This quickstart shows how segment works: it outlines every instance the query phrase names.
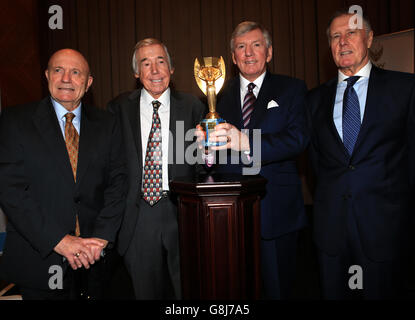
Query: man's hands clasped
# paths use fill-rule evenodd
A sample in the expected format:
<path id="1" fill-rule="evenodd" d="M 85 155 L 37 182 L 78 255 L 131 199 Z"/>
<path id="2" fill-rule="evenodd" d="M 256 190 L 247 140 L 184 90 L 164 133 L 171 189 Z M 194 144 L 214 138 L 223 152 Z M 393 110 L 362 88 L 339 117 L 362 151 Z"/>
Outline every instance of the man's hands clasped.
<path id="1" fill-rule="evenodd" d="M 55 246 L 54 251 L 66 258 L 71 267 L 75 270 L 84 267 L 89 270 L 91 264 L 93 264 L 100 259 L 101 253 L 103 249 L 108 245 L 108 241 L 102 239 L 96 238 L 84 238 L 68 235 L 67 235 Z"/>

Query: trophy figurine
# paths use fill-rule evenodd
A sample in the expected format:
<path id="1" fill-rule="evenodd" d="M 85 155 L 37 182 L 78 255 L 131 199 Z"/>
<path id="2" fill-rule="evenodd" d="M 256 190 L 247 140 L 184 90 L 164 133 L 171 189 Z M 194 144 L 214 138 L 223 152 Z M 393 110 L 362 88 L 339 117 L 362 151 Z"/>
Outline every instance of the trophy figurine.
<path id="1" fill-rule="evenodd" d="M 225 122 L 216 111 L 216 96 L 224 84 L 225 76 L 225 64 L 223 58 L 211 57 L 203 57 L 202 65 L 197 58 L 195 59 L 194 70 L 195 79 L 202 92 L 207 96 L 209 111 L 204 120 L 200 124 L 206 134 L 206 137 L 203 143 L 204 147 L 219 146 L 227 144 L 223 142 L 209 142 L 209 132 L 213 130 L 217 124 Z"/>

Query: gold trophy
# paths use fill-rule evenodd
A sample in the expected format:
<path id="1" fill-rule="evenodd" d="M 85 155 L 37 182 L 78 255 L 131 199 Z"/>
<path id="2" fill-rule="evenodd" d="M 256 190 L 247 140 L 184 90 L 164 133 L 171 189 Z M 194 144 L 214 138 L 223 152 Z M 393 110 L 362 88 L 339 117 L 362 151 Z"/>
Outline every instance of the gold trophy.
<path id="1" fill-rule="evenodd" d="M 201 64 L 197 58 L 195 59 L 194 70 L 195 79 L 202 92 L 207 96 L 209 111 L 204 120 L 202 120 L 200 124 L 207 135 L 203 144 L 205 147 L 218 146 L 226 144 L 226 142 L 209 142 L 209 132 L 213 130 L 217 124 L 225 122 L 216 111 L 216 96 L 223 86 L 225 78 L 225 64 L 223 58 L 211 57 L 203 57 L 203 63 Z"/>

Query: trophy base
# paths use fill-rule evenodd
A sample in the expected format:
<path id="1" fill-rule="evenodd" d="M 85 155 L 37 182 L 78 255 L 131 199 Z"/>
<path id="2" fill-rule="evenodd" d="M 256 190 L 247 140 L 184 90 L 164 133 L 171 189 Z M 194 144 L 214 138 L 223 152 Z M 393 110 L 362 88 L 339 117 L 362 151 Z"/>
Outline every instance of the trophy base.
<path id="1" fill-rule="evenodd" d="M 204 147 L 221 146 L 226 145 L 226 142 L 210 142 L 209 140 L 209 136 L 210 132 L 214 130 L 217 124 L 223 123 L 227 122 L 223 119 L 219 118 L 220 119 L 206 119 L 202 120 L 200 124 L 205 132 L 206 132 L 206 138 L 203 144 Z"/>

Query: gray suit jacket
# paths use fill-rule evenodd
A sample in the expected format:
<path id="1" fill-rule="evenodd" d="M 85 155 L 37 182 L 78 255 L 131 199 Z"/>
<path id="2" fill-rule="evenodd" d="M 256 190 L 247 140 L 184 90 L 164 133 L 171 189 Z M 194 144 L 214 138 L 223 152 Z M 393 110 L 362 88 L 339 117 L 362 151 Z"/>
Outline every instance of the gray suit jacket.
<path id="1" fill-rule="evenodd" d="M 124 141 L 127 157 L 129 184 L 126 209 L 123 221 L 118 238 L 118 251 L 123 256 L 128 248 L 135 230 L 140 207 L 142 173 L 143 169 L 142 149 L 147 147 L 142 145 L 141 138 L 140 111 L 140 101 L 141 89 L 122 94 L 111 101 L 108 105 L 108 109 L 112 112 L 118 114 L 121 120 Z M 187 164 L 184 155 L 187 149 L 193 142 L 192 140 L 183 142 L 187 130 L 195 128 L 206 113 L 206 107 L 196 98 L 188 94 L 177 92 L 171 90 L 170 105 L 170 129 L 172 140 L 169 144 L 169 164 L 168 169 L 170 182 L 176 177 L 192 175 L 196 170 L 196 166 Z M 179 122 L 182 121 L 183 127 Z M 183 133 L 181 128 L 184 128 Z"/>

